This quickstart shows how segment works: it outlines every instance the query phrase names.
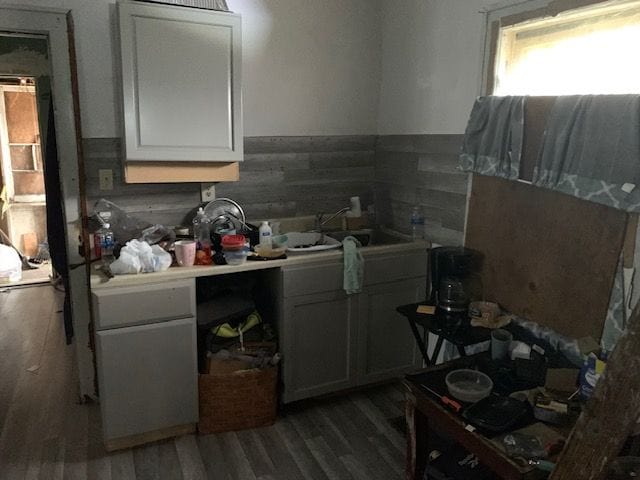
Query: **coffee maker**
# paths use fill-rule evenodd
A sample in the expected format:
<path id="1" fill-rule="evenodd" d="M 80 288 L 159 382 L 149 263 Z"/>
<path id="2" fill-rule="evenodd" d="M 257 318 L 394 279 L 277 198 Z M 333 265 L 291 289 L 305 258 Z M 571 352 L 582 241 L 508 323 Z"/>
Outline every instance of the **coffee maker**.
<path id="1" fill-rule="evenodd" d="M 429 303 L 436 307 L 436 321 L 440 330 L 452 331 L 469 326 L 468 309 L 470 301 L 482 299 L 482 284 L 480 278 L 480 272 L 482 265 L 482 257 L 480 253 L 472 249 L 461 247 L 437 247 L 430 250 L 430 286 Z"/>

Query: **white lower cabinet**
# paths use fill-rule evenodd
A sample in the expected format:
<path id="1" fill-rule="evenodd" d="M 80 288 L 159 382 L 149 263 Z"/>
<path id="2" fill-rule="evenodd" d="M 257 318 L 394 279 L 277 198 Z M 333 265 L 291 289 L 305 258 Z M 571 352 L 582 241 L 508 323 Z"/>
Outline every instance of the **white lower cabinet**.
<path id="1" fill-rule="evenodd" d="M 342 261 L 283 268 L 283 316 L 280 327 L 280 347 L 283 352 L 284 403 L 397 377 L 421 367 L 422 361 L 406 318 L 395 311 L 397 306 L 421 301 L 425 297 L 427 260 L 425 251 L 402 256 L 365 258 L 365 285 L 361 293 L 347 296 L 342 288 L 343 266 Z"/>
<path id="2" fill-rule="evenodd" d="M 284 356 L 283 371 L 284 379 L 284 401 L 296 400 L 348 388 L 355 385 L 357 362 L 357 350 L 353 342 L 357 335 L 358 323 L 358 303 L 340 291 L 333 291 L 295 297 L 285 300 L 285 319 L 282 329 L 286 334 L 281 346 Z"/>
<path id="3" fill-rule="evenodd" d="M 152 318 L 147 318 L 145 324 L 100 330 L 96 332 L 96 350 L 99 391 L 104 439 L 107 446 L 117 444 L 125 438 L 137 436 L 140 442 L 133 438 L 132 443 L 141 443 L 151 438 L 156 439 L 171 435 L 172 429 L 195 424 L 198 420 L 197 357 L 196 322 L 195 315 L 184 318 L 166 319 L 166 312 L 171 310 L 155 305 L 159 312 L 164 310 L 165 317 L 154 323 Z M 176 291 L 185 294 L 187 299 L 193 298 L 191 290 L 195 286 L 192 279 L 185 290 L 185 281 L 164 283 L 163 288 L 168 302 L 173 302 Z M 145 302 L 145 287 L 141 285 L 137 296 L 133 295 L 131 286 L 122 290 L 120 311 L 126 312 L 128 301 Z M 107 296 L 113 301 L 118 299 L 118 288 L 93 292 L 94 307 L 99 308 L 111 303 L 100 302 Z M 158 289 L 150 288 L 149 292 L 157 300 Z"/>
<path id="4" fill-rule="evenodd" d="M 420 353 L 406 318 L 396 311 L 397 306 L 418 302 L 425 299 L 426 278 L 413 278 L 366 287 L 360 296 L 359 349 L 359 381 L 361 385 L 400 376 L 422 366 L 422 361 Z"/>

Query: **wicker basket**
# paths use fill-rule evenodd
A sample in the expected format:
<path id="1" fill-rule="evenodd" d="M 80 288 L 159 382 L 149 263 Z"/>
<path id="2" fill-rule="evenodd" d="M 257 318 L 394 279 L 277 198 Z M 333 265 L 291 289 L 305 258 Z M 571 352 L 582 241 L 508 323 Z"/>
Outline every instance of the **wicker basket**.
<path id="1" fill-rule="evenodd" d="M 198 424 L 198 432 L 204 434 L 231 431 L 270 425 L 275 422 L 277 406 L 277 386 L 278 368 L 273 366 L 262 368 L 248 368 L 244 362 L 233 360 L 222 360 L 210 359 L 208 367 L 209 373 L 199 375 L 199 404 L 200 418 Z"/>

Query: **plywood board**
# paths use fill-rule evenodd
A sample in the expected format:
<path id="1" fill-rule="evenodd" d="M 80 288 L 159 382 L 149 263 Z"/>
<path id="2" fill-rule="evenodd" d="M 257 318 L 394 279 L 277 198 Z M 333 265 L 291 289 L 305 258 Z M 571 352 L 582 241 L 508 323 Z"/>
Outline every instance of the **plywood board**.
<path id="1" fill-rule="evenodd" d="M 574 337 L 590 336 L 599 340 L 601 336 L 611 288 L 625 233 L 627 213 L 527 184 L 478 175 L 474 175 L 470 200 L 466 239 L 466 245 L 485 254 L 482 276 L 485 298 L 494 301 L 516 314 L 550 327 L 562 334 Z"/>
<path id="2" fill-rule="evenodd" d="M 29 91 L 19 92 L 12 91 L 4 93 L 7 119 L 9 143 L 39 143 L 38 135 L 37 112 L 35 98 L 35 91 Z"/>
<path id="3" fill-rule="evenodd" d="M 148 162 L 127 162 L 124 167 L 125 171 L 125 179 L 126 183 L 165 183 L 188 182 L 200 182 L 239 181 L 239 162 L 163 162 L 155 164 L 151 164 Z"/>
<path id="4" fill-rule="evenodd" d="M 14 191 L 16 195 L 44 195 L 45 193 L 44 177 L 42 171 L 13 171 Z"/>

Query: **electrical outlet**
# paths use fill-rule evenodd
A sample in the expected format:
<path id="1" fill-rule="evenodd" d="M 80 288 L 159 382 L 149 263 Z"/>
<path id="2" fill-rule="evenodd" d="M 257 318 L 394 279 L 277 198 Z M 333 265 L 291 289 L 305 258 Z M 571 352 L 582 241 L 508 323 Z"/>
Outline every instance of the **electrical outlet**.
<path id="1" fill-rule="evenodd" d="M 216 198 L 215 193 L 215 183 L 201 183 L 201 202 L 210 202 Z"/>
<path id="2" fill-rule="evenodd" d="M 99 187 L 101 191 L 108 190 L 113 190 L 113 171 L 110 169 L 99 169 Z"/>

